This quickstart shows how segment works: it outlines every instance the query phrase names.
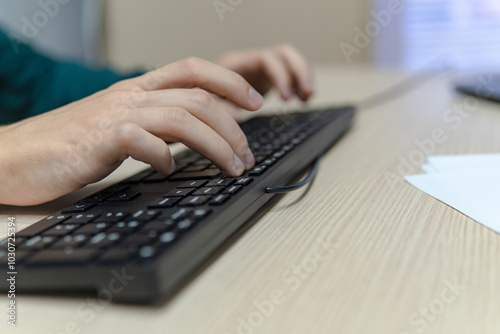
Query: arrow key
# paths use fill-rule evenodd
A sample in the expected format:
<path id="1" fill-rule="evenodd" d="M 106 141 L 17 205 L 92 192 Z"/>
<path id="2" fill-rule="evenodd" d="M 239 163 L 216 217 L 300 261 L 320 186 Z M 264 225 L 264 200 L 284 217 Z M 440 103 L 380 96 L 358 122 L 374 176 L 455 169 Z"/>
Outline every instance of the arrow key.
<path id="1" fill-rule="evenodd" d="M 63 215 L 64 214 L 69 213 L 81 213 L 85 212 L 89 210 L 97 205 L 97 203 L 84 203 L 80 202 L 73 205 L 62 210 Z"/>

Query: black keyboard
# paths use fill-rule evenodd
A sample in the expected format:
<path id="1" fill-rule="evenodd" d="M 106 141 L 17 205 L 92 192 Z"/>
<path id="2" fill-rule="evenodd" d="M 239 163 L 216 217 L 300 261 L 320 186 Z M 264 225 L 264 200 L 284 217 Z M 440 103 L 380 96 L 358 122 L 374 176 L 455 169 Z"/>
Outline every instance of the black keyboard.
<path id="1" fill-rule="evenodd" d="M 150 168 L 87 198 L 18 232 L 15 239 L 16 249 L 15 268 L 8 268 L 8 239 L 0 240 L 0 265 L 2 272 L 17 271 L 16 283 L 18 292 L 97 292 L 98 296 L 120 302 L 151 303 L 173 292 L 198 267 L 275 194 L 266 192 L 266 188 L 286 185 L 325 151 L 349 128 L 354 116 L 353 107 L 346 107 L 254 118 L 241 125 L 256 159 L 255 167 L 240 177 L 234 178 L 225 176 L 206 158 L 189 150 L 176 156 L 176 171 L 170 176 L 163 175 Z M 1 279 L 0 289 L 8 291 L 8 281 Z"/>
<path id="2" fill-rule="evenodd" d="M 500 74 L 482 74 L 484 75 L 469 76 L 460 80 L 456 83 L 455 88 L 458 92 L 469 95 L 499 103 L 500 103 Z"/>

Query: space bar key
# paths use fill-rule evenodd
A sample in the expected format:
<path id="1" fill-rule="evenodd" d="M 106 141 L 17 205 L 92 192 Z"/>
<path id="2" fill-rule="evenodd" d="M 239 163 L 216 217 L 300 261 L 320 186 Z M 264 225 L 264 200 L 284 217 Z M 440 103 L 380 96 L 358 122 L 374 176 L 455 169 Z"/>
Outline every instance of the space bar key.
<path id="1" fill-rule="evenodd" d="M 212 179 L 217 177 L 221 174 L 220 170 L 216 169 L 207 169 L 207 170 L 196 172 L 180 172 L 171 176 L 168 180 L 175 181 L 186 180 L 207 179 Z"/>

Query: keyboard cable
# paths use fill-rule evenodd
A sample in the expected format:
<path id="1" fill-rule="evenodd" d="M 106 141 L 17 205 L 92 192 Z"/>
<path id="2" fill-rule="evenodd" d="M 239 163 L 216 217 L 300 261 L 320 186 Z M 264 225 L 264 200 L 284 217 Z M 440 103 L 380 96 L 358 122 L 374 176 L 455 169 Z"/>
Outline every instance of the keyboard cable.
<path id="1" fill-rule="evenodd" d="M 296 184 L 287 186 L 277 187 L 268 187 L 265 189 L 267 193 L 273 193 L 271 194 L 282 193 L 286 193 L 299 189 L 313 180 L 317 173 L 322 156 L 322 154 L 316 158 L 316 159 L 313 166 L 310 171 L 306 178 L 302 181 Z"/>

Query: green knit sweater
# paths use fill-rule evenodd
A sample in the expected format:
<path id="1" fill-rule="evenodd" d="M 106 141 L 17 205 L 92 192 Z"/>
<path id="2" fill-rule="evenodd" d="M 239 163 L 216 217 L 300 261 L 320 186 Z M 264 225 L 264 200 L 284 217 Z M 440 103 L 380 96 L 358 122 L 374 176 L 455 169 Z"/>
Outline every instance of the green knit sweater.
<path id="1" fill-rule="evenodd" d="M 108 87 L 115 82 L 140 74 L 120 75 L 108 69 L 92 69 L 73 63 L 55 61 L 37 53 L 27 45 L 18 43 L 15 39 L 0 30 L 0 125 L 15 122 L 25 118 L 49 111 L 92 94 Z"/>

